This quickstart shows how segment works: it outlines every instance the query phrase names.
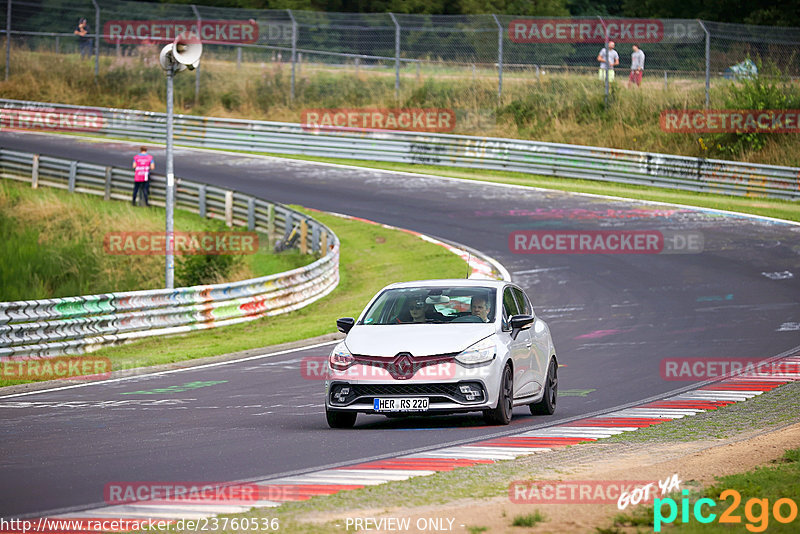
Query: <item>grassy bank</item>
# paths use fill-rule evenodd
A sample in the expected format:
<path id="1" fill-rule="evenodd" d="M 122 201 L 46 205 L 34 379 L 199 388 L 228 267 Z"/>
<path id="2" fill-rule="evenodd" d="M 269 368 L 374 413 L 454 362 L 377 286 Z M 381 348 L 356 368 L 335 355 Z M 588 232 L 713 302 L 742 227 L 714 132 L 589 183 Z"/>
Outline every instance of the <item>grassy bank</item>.
<path id="1" fill-rule="evenodd" d="M 764 466 L 751 471 L 719 477 L 717 483 L 707 488 L 690 490 L 687 497 L 677 492 L 669 496 L 674 500 L 679 513 L 669 522 L 670 510 L 668 503 L 659 505 L 659 532 L 665 531 L 683 534 L 695 534 L 739 531 L 743 532 L 796 533 L 798 528 L 797 501 L 800 494 L 800 449 L 787 450 L 782 459 L 774 465 Z M 610 534 L 622 534 L 618 527 L 630 527 L 655 529 L 655 510 L 653 506 L 634 507 L 632 512 L 617 514 L 613 526 L 601 531 Z M 707 500 L 701 507 L 703 516 L 707 518 L 713 515 L 712 520 L 703 524 L 692 513 L 699 499 L 710 499 L 715 505 L 711 508 Z M 792 521 L 777 521 L 774 511 L 774 504 L 783 498 L 780 509 L 781 517 L 787 519 L 793 517 Z M 736 526 L 721 523 L 722 515 L 726 510 L 729 514 L 728 522 L 740 523 Z M 691 511 L 683 518 L 680 512 L 684 507 Z M 688 499 L 684 506 L 682 499 Z M 794 505 L 788 504 L 787 500 L 792 501 Z M 731 492 L 737 492 L 738 498 Z"/>
<path id="2" fill-rule="evenodd" d="M 674 79 L 664 88 L 663 79 L 647 75 L 641 88 L 629 88 L 622 78 L 612 85 L 609 108 L 605 108 L 602 85 L 593 75 L 554 73 L 538 76 L 532 71 L 515 71 L 506 77 L 502 101 L 497 99 L 497 81 L 489 70 L 476 77 L 457 70 L 422 68 L 418 77 L 409 66 L 403 72 L 399 99 L 395 98 L 394 79 L 386 69 L 344 69 L 305 63 L 297 74 L 295 99 L 290 98 L 290 64 L 244 62 L 238 69 L 235 61 L 221 59 L 209 51 L 199 72 L 201 92 L 197 103 L 194 99 L 195 76 L 185 73 L 175 78 L 176 111 L 199 115 L 300 122 L 303 109 L 352 107 L 363 108 L 432 107 L 454 109 L 457 113 L 456 133 L 518 138 L 669 153 L 700 157 L 717 157 L 784 165 L 800 165 L 800 145 L 797 134 L 746 135 L 665 133 L 660 127 L 660 113 L 668 109 L 700 109 L 704 101 L 704 83 L 697 79 Z M 158 47 L 141 47 L 133 57 L 102 57 L 98 84 L 93 78 L 93 62 L 81 61 L 77 55 L 15 50 L 11 80 L 0 83 L 1 94 L 9 98 L 99 106 L 164 111 L 165 78 L 156 63 Z M 715 80 L 712 86 L 712 107 L 727 109 L 800 109 L 800 88 L 793 84 Z"/>
<path id="3" fill-rule="evenodd" d="M 164 287 L 164 255 L 133 255 L 109 253 L 104 245 L 105 235 L 117 232 L 164 232 L 164 210 L 159 208 L 135 208 L 126 202 L 107 202 L 98 197 L 49 188 L 31 189 L 30 185 L 10 180 L 0 180 L 0 279 L 0 301 L 28 300 Z M 291 251 L 275 255 L 265 246 L 252 255 L 176 256 L 176 286 L 183 286 L 241 280 L 288 270 L 310 263 L 316 258 Z M 214 232 L 230 231 L 222 221 L 202 218 L 186 211 L 175 210 L 175 231 Z"/>
<path id="4" fill-rule="evenodd" d="M 357 315 L 370 298 L 382 287 L 391 282 L 431 278 L 463 277 L 465 263 L 459 257 L 440 247 L 403 232 L 361 222 L 343 219 L 317 212 L 308 214 L 327 225 L 341 238 L 340 268 L 340 284 L 333 293 L 309 306 L 291 313 L 262 319 L 247 323 L 164 338 L 150 338 L 126 345 L 105 348 L 92 355 L 111 358 L 114 370 L 134 368 L 194 359 L 300 340 L 334 332 L 336 318 Z M 12 385 L 20 382 L 0 381 L 0 386 Z"/>

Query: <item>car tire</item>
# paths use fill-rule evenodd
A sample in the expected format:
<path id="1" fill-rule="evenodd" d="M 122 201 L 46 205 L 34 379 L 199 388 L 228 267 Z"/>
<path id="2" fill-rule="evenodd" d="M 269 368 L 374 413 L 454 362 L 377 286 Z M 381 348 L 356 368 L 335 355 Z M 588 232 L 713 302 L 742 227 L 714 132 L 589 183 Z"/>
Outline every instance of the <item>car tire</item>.
<path id="1" fill-rule="evenodd" d="M 558 384 L 557 370 L 558 366 L 555 358 L 551 358 L 545 385 L 545 390 L 541 401 L 530 405 L 530 410 L 533 415 L 551 415 L 555 412 L 557 400 Z"/>
<path id="2" fill-rule="evenodd" d="M 335 411 L 331 411 L 326 408 L 326 416 L 327 422 L 330 428 L 343 429 L 353 428 L 357 417 L 357 412 Z"/>
<path id="3" fill-rule="evenodd" d="M 503 372 L 498 397 L 497 408 L 483 411 L 484 418 L 487 424 L 494 425 L 508 425 L 512 419 L 513 401 L 513 376 L 510 365 L 506 365 Z"/>

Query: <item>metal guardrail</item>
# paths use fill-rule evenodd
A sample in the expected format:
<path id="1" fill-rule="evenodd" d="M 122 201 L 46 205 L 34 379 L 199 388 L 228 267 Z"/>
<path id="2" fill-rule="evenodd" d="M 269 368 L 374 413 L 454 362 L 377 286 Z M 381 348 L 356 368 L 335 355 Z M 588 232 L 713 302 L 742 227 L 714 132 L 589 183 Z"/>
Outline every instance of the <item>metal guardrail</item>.
<path id="1" fill-rule="evenodd" d="M 549 176 L 594 180 L 712 193 L 745 196 L 763 196 L 796 200 L 800 197 L 800 168 L 766 165 L 595 147 L 498 138 L 484 138 L 458 135 L 391 131 L 365 131 L 352 128 L 310 128 L 301 124 L 179 115 L 175 117 L 175 143 L 179 145 L 218 149 L 400 162 L 519 172 Z M 132 110 L 86 107 L 0 99 L 0 127 L 53 131 L 68 130 L 89 132 L 96 135 L 164 143 L 166 116 L 162 113 Z"/>
<path id="2" fill-rule="evenodd" d="M 270 246 L 275 238 L 286 237 L 297 224 L 300 228 L 300 249 L 322 254 L 321 258 L 306 266 L 282 273 L 231 283 L 168 289 L 125 292 L 32 301 L 0 302 L 0 361 L 21 357 L 32 358 L 84 353 L 105 346 L 145 337 L 179 333 L 233 324 L 284 313 L 303 307 L 328 294 L 337 286 L 339 278 L 339 240 L 330 229 L 306 215 L 284 206 L 247 195 L 179 178 L 176 190 L 176 206 L 206 216 L 224 218 L 228 225 L 247 225 L 249 230 L 267 234 Z M 33 187 L 46 186 L 129 201 L 133 184 L 133 169 L 123 169 L 33 154 L 0 149 L 0 171 L 3 178 L 31 182 Z M 162 175 L 151 175 L 150 204 L 163 205 L 166 181 Z"/>

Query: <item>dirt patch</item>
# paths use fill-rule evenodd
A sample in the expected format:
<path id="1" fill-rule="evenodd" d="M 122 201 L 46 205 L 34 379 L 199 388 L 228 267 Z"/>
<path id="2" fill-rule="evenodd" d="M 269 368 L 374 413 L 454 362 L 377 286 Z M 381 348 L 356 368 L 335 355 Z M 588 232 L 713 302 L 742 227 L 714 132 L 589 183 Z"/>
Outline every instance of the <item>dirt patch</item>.
<path id="1" fill-rule="evenodd" d="M 800 422 L 777 430 L 753 432 L 722 440 L 700 440 L 687 443 L 648 444 L 597 444 L 575 447 L 574 452 L 554 463 L 547 460 L 548 455 L 535 455 L 539 461 L 548 461 L 538 473 L 536 480 L 582 481 L 587 480 L 620 481 L 641 480 L 664 480 L 677 473 L 682 487 L 711 485 L 716 477 L 748 471 L 779 459 L 787 449 L 800 448 Z M 468 500 L 428 507 L 363 510 L 309 516 L 304 519 L 313 522 L 334 522 L 345 532 L 387 533 L 391 532 L 520 533 L 596 532 L 595 527 L 609 527 L 618 511 L 616 504 L 514 504 L 507 495 L 490 499 Z M 530 527 L 512 526 L 513 519 L 539 511 L 546 519 Z M 358 528 L 355 519 L 375 520 Z M 526 457 L 525 461 L 532 461 L 532 457 Z M 397 528 L 407 524 L 409 528 Z"/>

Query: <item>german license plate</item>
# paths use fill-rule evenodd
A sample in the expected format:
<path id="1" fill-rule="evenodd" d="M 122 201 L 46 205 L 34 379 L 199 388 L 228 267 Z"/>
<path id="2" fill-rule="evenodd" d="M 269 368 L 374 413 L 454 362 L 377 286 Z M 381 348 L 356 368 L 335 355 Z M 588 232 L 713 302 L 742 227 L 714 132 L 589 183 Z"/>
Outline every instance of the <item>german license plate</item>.
<path id="1" fill-rule="evenodd" d="M 373 406 L 375 412 L 406 412 L 427 411 L 429 406 L 429 398 L 425 397 L 401 397 L 399 398 L 375 398 Z"/>

